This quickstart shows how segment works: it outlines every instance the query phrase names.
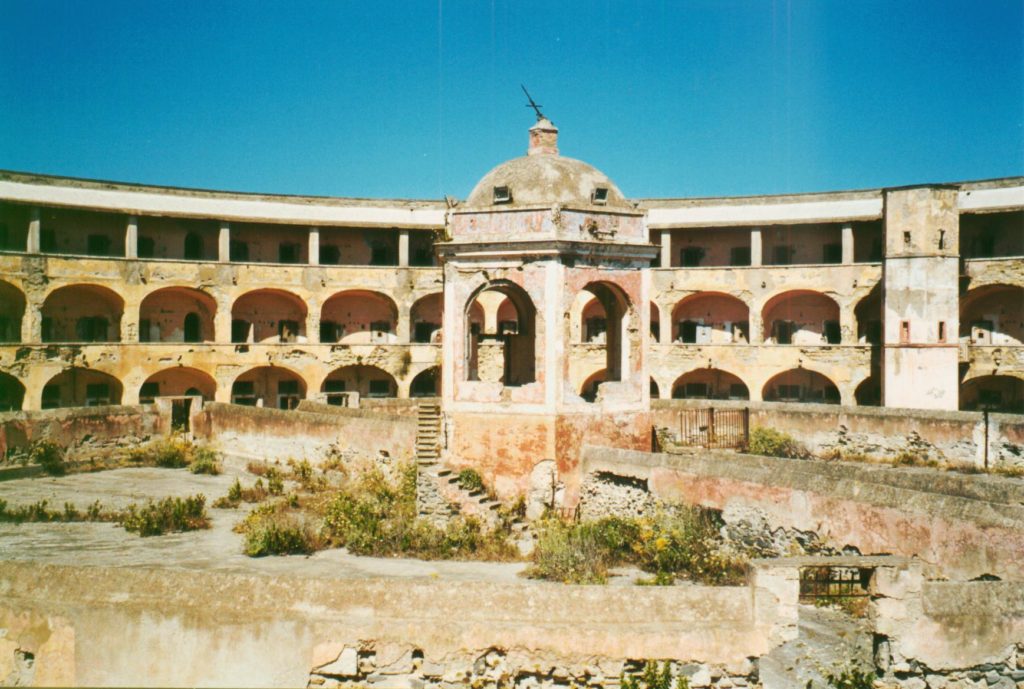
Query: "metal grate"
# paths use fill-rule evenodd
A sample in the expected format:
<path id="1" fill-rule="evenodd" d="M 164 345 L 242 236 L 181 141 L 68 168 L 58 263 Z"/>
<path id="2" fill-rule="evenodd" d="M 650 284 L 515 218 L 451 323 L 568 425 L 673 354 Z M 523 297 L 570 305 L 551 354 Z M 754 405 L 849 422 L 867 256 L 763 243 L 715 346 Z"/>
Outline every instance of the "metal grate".
<path id="1" fill-rule="evenodd" d="M 711 448 L 742 448 L 747 444 L 749 431 L 749 409 L 723 409 L 707 408 L 705 409 L 688 409 L 680 410 L 679 421 L 679 443 L 684 446 Z"/>
<path id="2" fill-rule="evenodd" d="M 842 598 L 865 597 L 869 595 L 868 586 L 873 570 L 869 568 L 864 568 L 844 566 L 817 566 L 802 568 L 800 572 L 800 599 L 806 601 Z"/>

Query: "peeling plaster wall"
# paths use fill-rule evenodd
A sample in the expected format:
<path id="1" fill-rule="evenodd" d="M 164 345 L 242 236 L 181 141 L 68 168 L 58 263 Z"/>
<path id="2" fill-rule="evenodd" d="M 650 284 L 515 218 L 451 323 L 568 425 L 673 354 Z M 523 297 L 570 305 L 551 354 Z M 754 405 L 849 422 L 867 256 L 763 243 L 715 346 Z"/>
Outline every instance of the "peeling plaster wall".
<path id="1" fill-rule="evenodd" d="M 42 439 L 49 440 L 69 449 L 68 460 L 77 460 L 79 454 L 113 445 L 131 446 L 150 437 L 166 433 L 170 428 L 170 419 L 161 414 L 155 406 L 107 406 L 100 407 L 48 410 L 30 412 L 0 413 L 0 456 L 5 455 L 8 450 L 27 447 L 31 442 Z"/>

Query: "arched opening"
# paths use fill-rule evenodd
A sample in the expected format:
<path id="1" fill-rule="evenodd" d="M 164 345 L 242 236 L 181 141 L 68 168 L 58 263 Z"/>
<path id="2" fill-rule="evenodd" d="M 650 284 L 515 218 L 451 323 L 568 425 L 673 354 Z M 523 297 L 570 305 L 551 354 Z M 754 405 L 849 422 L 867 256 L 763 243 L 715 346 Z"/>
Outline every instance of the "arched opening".
<path id="1" fill-rule="evenodd" d="M 21 341 L 21 330 L 26 302 L 25 297 L 21 290 L 8 282 L 0 281 L 0 343 L 17 343 Z"/>
<path id="2" fill-rule="evenodd" d="M 881 387 L 879 378 L 876 374 L 872 374 L 858 385 L 855 391 L 855 401 L 858 406 L 881 406 Z"/>
<path id="3" fill-rule="evenodd" d="M 259 289 L 247 293 L 236 299 L 232 307 L 232 343 L 269 343 L 280 342 L 284 343 L 305 341 L 305 330 L 307 311 L 305 302 L 294 294 L 283 290 L 271 289 Z"/>
<path id="4" fill-rule="evenodd" d="M 660 399 L 660 392 L 658 384 L 652 376 L 649 385 L 649 395 L 651 399 Z"/>
<path id="5" fill-rule="evenodd" d="M 302 399 L 305 399 L 307 387 L 305 381 L 293 371 L 278 366 L 262 366 L 248 370 L 237 377 L 232 385 L 231 402 L 238 405 L 273 407 L 280 409 L 294 409 Z"/>
<path id="6" fill-rule="evenodd" d="M 0 412 L 19 411 L 22 409 L 25 392 L 25 387 L 18 379 L 8 374 L 0 372 Z"/>
<path id="7" fill-rule="evenodd" d="M 621 288 L 611 283 L 603 282 L 592 282 L 582 288 L 596 297 L 584 310 L 584 317 L 593 302 L 598 302 L 592 308 L 592 313 L 599 314 L 603 312 L 603 331 L 597 337 L 603 336 L 606 352 L 605 381 L 614 382 L 623 380 L 623 371 L 627 370 L 630 357 L 630 344 L 627 339 L 630 311 L 630 304 L 628 298 Z"/>
<path id="8" fill-rule="evenodd" d="M 762 311 L 765 328 L 766 343 L 777 344 L 809 345 L 840 344 L 841 340 L 840 320 L 838 304 L 832 299 L 821 293 L 807 290 L 793 290 L 775 296 L 766 303 Z"/>
<path id="9" fill-rule="evenodd" d="M 55 290 L 46 297 L 42 307 L 42 338 L 44 342 L 120 342 L 120 324 L 124 306 L 123 299 L 114 291 L 98 285 L 82 284 L 62 287 Z"/>
<path id="10" fill-rule="evenodd" d="M 854 314 L 857 324 L 857 335 L 859 344 L 882 345 L 882 313 L 881 286 L 878 284 L 873 287 L 871 291 L 856 304 Z"/>
<path id="11" fill-rule="evenodd" d="M 993 345 L 1024 345 L 1024 288 L 1012 285 L 996 284 L 977 288 L 968 292 L 961 301 L 960 334 L 961 341 L 980 346 Z"/>
<path id="12" fill-rule="evenodd" d="M 186 260 L 202 260 L 204 256 L 203 247 L 203 239 L 197 232 L 188 232 L 184 238 L 183 257 Z"/>
<path id="13" fill-rule="evenodd" d="M 534 382 L 536 378 L 535 345 L 535 332 L 536 311 L 531 299 L 520 286 L 502 281 L 489 284 L 477 291 L 468 301 L 464 314 L 467 343 L 465 368 L 467 379 L 471 381 L 501 382 L 505 386 L 519 386 Z M 490 331 L 490 326 L 483 317 L 486 313 L 476 300 L 484 300 L 502 294 L 505 298 L 497 309 L 497 321 L 494 331 Z"/>
<path id="14" fill-rule="evenodd" d="M 607 315 L 601 301 L 594 296 L 584 305 L 581 315 L 581 342 L 595 344 L 606 344 L 607 328 Z"/>
<path id="15" fill-rule="evenodd" d="M 656 343 L 660 342 L 660 310 L 655 303 L 651 302 L 650 305 L 650 337 L 652 342 Z"/>
<path id="16" fill-rule="evenodd" d="M 673 333 L 675 342 L 691 344 L 721 344 L 744 343 L 749 342 L 749 309 L 743 301 L 730 295 L 714 292 L 702 292 L 685 297 L 676 304 L 672 313 Z"/>
<path id="17" fill-rule="evenodd" d="M 214 338 L 214 318 L 216 311 L 216 302 L 212 296 L 198 289 L 183 287 L 167 287 L 155 291 L 147 295 L 140 305 L 139 336 L 140 342 L 212 342 Z"/>
<path id="18" fill-rule="evenodd" d="M 384 344 L 397 342 L 396 330 L 398 318 L 398 311 L 394 302 L 387 296 L 376 292 L 361 290 L 349 290 L 332 295 L 323 305 L 321 311 L 320 332 L 321 342 L 353 344 Z"/>
<path id="19" fill-rule="evenodd" d="M 410 397 L 433 397 L 440 396 L 441 392 L 441 372 L 440 367 L 431 367 L 421 372 L 412 380 L 410 388 Z"/>
<path id="20" fill-rule="evenodd" d="M 801 368 L 788 370 L 773 377 L 766 383 L 763 389 L 763 400 L 768 401 L 837 404 L 841 401 L 838 388 L 829 378 L 817 372 Z"/>
<path id="21" fill-rule="evenodd" d="M 44 409 L 89 406 L 117 405 L 121 404 L 123 388 L 121 382 L 113 376 L 96 370 L 73 367 L 58 374 L 47 382 L 42 391 L 41 407 Z"/>
<path id="22" fill-rule="evenodd" d="M 1024 380 L 1013 376 L 1001 375 L 989 375 L 969 379 L 962 384 L 960 390 L 960 409 L 969 411 L 980 410 L 1007 413 L 1024 413 Z"/>
<path id="23" fill-rule="evenodd" d="M 607 371 L 602 369 L 588 377 L 581 387 L 580 396 L 586 401 L 592 403 L 596 401 L 600 385 L 607 380 Z"/>
<path id="24" fill-rule="evenodd" d="M 139 403 L 144 404 L 151 403 L 156 397 L 167 396 L 199 395 L 206 401 L 212 401 L 215 395 L 216 383 L 212 376 L 200 370 L 189 367 L 174 367 L 157 372 L 148 377 L 139 389 Z"/>
<path id="25" fill-rule="evenodd" d="M 397 385 L 393 376 L 378 367 L 366 365 L 348 365 L 334 370 L 326 377 L 321 387 L 321 392 L 326 393 L 355 392 L 359 393 L 360 397 L 375 398 L 388 398 L 397 396 Z"/>
<path id="26" fill-rule="evenodd" d="M 672 399 L 722 399 L 749 400 L 749 391 L 747 385 L 737 376 L 729 372 L 715 368 L 700 368 L 688 372 L 677 378 L 672 387 Z"/>
<path id="27" fill-rule="evenodd" d="M 410 311 L 412 341 L 416 343 L 440 343 L 443 318 L 443 294 L 435 293 L 421 298 L 414 303 Z"/>

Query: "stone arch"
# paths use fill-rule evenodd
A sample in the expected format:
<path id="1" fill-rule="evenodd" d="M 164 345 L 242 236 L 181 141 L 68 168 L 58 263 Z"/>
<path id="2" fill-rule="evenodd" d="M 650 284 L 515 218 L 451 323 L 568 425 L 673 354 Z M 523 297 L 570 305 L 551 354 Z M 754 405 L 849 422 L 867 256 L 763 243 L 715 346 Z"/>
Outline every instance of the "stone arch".
<path id="1" fill-rule="evenodd" d="M 0 412 L 20 411 L 23 407 L 25 392 L 25 387 L 20 380 L 13 376 L 4 372 L 0 372 Z"/>
<path id="2" fill-rule="evenodd" d="M 722 292 L 706 291 L 689 295 L 678 301 L 673 308 L 671 320 L 673 341 L 696 344 L 718 344 L 745 343 L 749 341 L 749 306 L 737 297 Z"/>
<path id="3" fill-rule="evenodd" d="M 388 296 L 379 292 L 368 290 L 346 290 L 332 294 L 324 303 L 321 309 L 320 332 L 321 342 L 338 342 L 348 344 L 385 344 L 397 342 L 398 309 L 394 301 Z"/>
<path id="4" fill-rule="evenodd" d="M 249 291 L 236 298 L 231 308 L 232 324 L 232 343 L 255 343 L 300 342 L 305 341 L 307 308 L 306 302 L 293 293 L 279 289 L 266 288 Z"/>
<path id="5" fill-rule="evenodd" d="M 196 368 L 180 366 L 161 370 L 150 375 L 141 386 L 139 392 L 140 403 L 145 403 L 159 396 L 181 396 L 191 394 L 195 391 L 203 397 L 204 401 L 214 401 L 217 385 L 214 378 L 209 374 Z"/>
<path id="6" fill-rule="evenodd" d="M 732 373 L 721 369 L 704 367 L 691 370 L 678 377 L 672 386 L 672 399 L 679 399 L 695 398 L 700 399 L 727 399 L 750 400 L 749 386 L 740 377 Z"/>
<path id="7" fill-rule="evenodd" d="M 766 401 L 797 402 L 838 404 L 840 400 L 840 394 L 837 386 L 832 380 L 823 374 L 807 368 L 796 368 L 779 373 L 770 378 L 763 387 L 762 398 Z"/>
<path id="8" fill-rule="evenodd" d="M 424 296 L 414 302 L 410 309 L 411 341 L 417 343 L 439 343 L 442 335 L 441 331 L 443 320 L 443 293 L 438 292 Z M 484 321 L 481 316 L 480 322 Z"/>
<path id="9" fill-rule="evenodd" d="M 839 344 L 841 340 L 840 309 L 836 301 L 823 293 L 812 290 L 790 290 L 775 295 L 766 301 L 762 309 L 762 320 L 765 330 L 765 343 L 805 345 Z"/>
<path id="10" fill-rule="evenodd" d="M 294 409 L 302 399 L 306 399 L 307 389 L 306 381 L 297 373 L 281 366 L 259 366 L 247 370 L 236 377 L 231 386 L 231 403 L 249 406 L 262 406 L 283 409 Z"/>
<path id="11" fill-rule="evenodd" d="M 433 397 L 440 396 L 441 392 L 441 383 L 442 371 L 439 366 L 434 366 L 426 369 L 417 374 L 411 381 L 409 392 L 409 397 Z"/>
<path id="12" fill-rule="evenodd" d="M 217 309 L 216 300 L 206 292 L 195 288 L 178 286 L 160 288 L 146 295 L 139 306 L 139 338 L 141 342 L 214 342 L 214 322 Z"/>
<path id="13" fill-rule="evenodd" d="M 660 342 L 660 329 L 661 325 L 660 312 L 660 308 L 653 300 L 650 304 L 650 338 L 652 343 L 656 344 Z"/>
<path id="14" fill-rule="evenodd" d="M 649 386 L 649 395 L 651 399 L 660 399 L 660 388 L 656 380 L 652 377 L 650 377 Z"/>
<path id="15" fill-rule="evenodd" d="M 465 351 L 465 368 L 467 380 L 499 382 L 506 386 L 518 386 L 534 382 L 536 378 L 536 309 L 530 297 L 522 287 L 505 280 L 496 280 L 481 285 L 469 296 L 462 315 L 466 322 L 465 333 L 467 339 Z M 474 307 L 482 295 L 493 292 L 503 295 L 515 311 L 516 319 L 516 333 L 501 332 L 500 324 L 496 333 L 486 332 L 486 323 L 484 329 L 473 328 Z"/>
<path id="16" fill-rule="evenodd" d="M 629 334 L 631 320 L 635 315 L 628 296 L 621 287 L 611 282 L 595 281 L 585 285 L 583 289 L 594 295 L 604 313 L 605 324 L 606 374 L 605 381 L 612 382 L 622 381 L 623 373 L 630 370 L 629 363 L 640 342 L 631 342 Z"/>
<path id="17" fill-rule="evenodd" d="M 50 378 L 41 390 L 41 409 L 87 406 L 117 405 L 121 404 L 123 389 L 121 382 L 115 377 L 107 373 L 93 369 L 76 367 L 72 367 Z"/>
<path id="18" fill-rule="evenodd" d="M 321 393 L 357 392 L 362 397 L 370 398 L 387 397 L 396 397 L 398 393 L 398 386 L 394 377 L 386 371 L 378 367 L 370 365 L 347 365 L 335 369 L 326 376 L 321 386 Z"/>
<path id="19" fill-rule="evenodd" d="M 16 286 L 8 282 L 0 280 L 0 343 L 17 343 L 21 341 L 21 329 L 26 306 L 26 299 L 24 293 Z"/>
<path id="20" fill-rule="evenodd" d="M 881 384 L 880 377 L 873 373 L 861 381 L 855 389 L 854 396 L 857 406 L 881 406 Z"/>
<path id="21" fill-rule="evenodd" d="M 607 381 L 607 369 L 602 369 L 590 375 L 585 381 L 580 388 L 580 396 L 588 402 L 595 402 L 597 398 L 600 384 Z"/>
<path id="22" fill-rule="evenodd" d="M 960 338 L 974 345 L 1024 345 L 1024 287 L 1006 284 L 990 284 L 970 290 L 961 300 L 960 311 Z"/>
<path id="23" fill-rule="evenodd" d="M 108 287 L 92 284 L 74 284 L 56 288 L 47 295 L 41 308 L 42 324 L 42 341 L 47 342 L 120 342 L 120 324 L 124 309 L 124 299 Z"/>
<path id="24" fill-rule="evenodd" d="M 1015 375 L 982 375 L 965 380 L 960 387 L 960 409 L 969 411 L 982 410 L 1006 413 L 1024 413 L 1024 379 Z"/>
<path id="25" fill-rule="evenodd" d="M 883 337 L 883 315 L 881 293 L 881 284 L 879 283 L 872 288 L 869 293 L 859 300 L 854 307 L 854 315 L 857 331 L 857 340 L 859 344 L 881 345 Z"/>

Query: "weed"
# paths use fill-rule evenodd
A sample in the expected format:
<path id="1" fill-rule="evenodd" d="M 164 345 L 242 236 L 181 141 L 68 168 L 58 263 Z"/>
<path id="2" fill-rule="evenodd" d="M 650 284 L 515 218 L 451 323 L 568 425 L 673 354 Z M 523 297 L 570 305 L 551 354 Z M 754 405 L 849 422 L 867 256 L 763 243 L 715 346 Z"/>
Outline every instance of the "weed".
<path id="1" fill-rule="evenodd" d="M 250 473 L 261 477 L 265 476 L 270 472 L 277 469 L 265 461 L 249 461 L 246 466 L 246 470 Z"/>
<path id="2" fill-rule="evenodd" d="M 1024 478 L 1024 465 L 1010 465 L 1000 464 L 991 469 L 991 472 L 1001 476 L 1013 478 Z"/>
<path id="3" fill-rule="evenodd" d="M 836 673 L 825 673 L 824 677 L 828 684 L 828 689 L 870 689 L 874 686 L 875 674 L 869 671 L 864 671 L 855 666 L 850 666 Z M 813 681 L 809 680 L 805 689 L 813 689 Z"/>
<path id="4" fill-rule="evenodd" d="M 268 479 L 267 486 L 268 492 L 272 495 L 278 496 L 282 494 L 284 489 L 283 480 L 279 473 L 275 469 L 272 473 L 268 473 L 267 478 Z"/>
<path id="5" fill-rule="evenodd" d="M 321 547 L 320 539 L 315 532 L 301 517 L 285 510 L 287 506 L 281 503 L 269 503 L 255 508 L 235 529 L 245 536 L 244 549 L 245 554 L 251 557 L 286 554 L 310 554 Z"/>
<path id="6" fill-rule="evenodd" d="M 28 452 L 28 456 L 29 462 L 40 465 L 45 473 L 55 476 L 65 475 L 66 469 L 64 458 L 64 450 L 57 444 L 51 441 L 45 440 L 37 440 L 32 443 Z"/>
<path id="7" fill-rule="evenodd" d="M 470 468 L 459 471 L 457 478 L 459 486 L 464 490 L 472 492 L 481 491 L 485 490 L 485 486 L 482 478 L 476 470 Z"/>
<path id="8" fill-rule="evenodd" d="M 623 672 L 620 678 L 621 689 L 689 689 L 690 685 L 688 678 L 681 676 L 677 677 L 674 685 L 672 681 L 671 668 L 669 661 L 665 661 L 659 670 L 657 661 L 649 661 L 644 662 L 644 667 L 639 675 L 630 675 Z"/>
<path id="9" fill-rule="evenodd" d="M 748 445 L 748 452 L 754 454 L 790 458 L 804 458 L 808 456 L 807 450 L 793 437 L 785 433 L 772 428 L 756 427 L 750 431 Z"/>
<path id="10" fill-rule="evenodd" d="M 190 473 L 199 474 L 220 475 L 221 471 L 217 459 L 217 454 L 212 450 L 208 448 L 196 448 L 193 453 L 191 462 L 189 466 Z"/>
<path id="11" fill-rule="evenodd" d="M 131 505 L 118 517 L 119 524 L 128 531 L 144 536 L 160 535 L 169 532 L 175 532 L 209 528 L 209 521 L 205 508 L 206 497 L 200 494 L 184 498 L 166 498 L 157 502 L 150 500 L 145 506 Z"/>

